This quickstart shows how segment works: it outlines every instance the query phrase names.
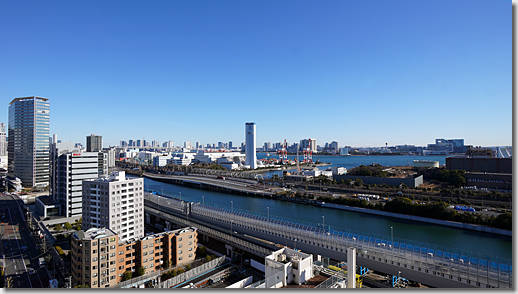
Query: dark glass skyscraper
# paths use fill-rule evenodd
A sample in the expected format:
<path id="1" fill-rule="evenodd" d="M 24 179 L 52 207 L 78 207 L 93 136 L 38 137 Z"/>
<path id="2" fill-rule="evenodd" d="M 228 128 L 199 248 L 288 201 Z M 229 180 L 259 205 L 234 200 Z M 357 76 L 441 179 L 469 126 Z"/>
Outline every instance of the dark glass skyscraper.
<path id="1" fill-rule="evenodd" d="M 49 116 L 50 114 L 48 98 L 32 96 L 13 99 L 10 103 L 9 110 L 8 139 L 8 173 L 19 178 L 20 178 L 24 187 L 45 187 L 49 185 Z"/>

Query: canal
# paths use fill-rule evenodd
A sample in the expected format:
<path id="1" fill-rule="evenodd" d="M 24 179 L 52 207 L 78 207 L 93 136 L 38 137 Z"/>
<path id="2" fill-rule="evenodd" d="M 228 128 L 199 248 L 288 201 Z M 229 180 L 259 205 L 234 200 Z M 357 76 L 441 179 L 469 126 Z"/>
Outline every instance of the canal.
<path id="1" fill-rule="evenodd" d="M 266 215 L 269 214 L 270 218 L 275 218 L 300 222 L 307 222 L 340 228 L 344 231 L 357 232 L 365 235 L 378 237 L 383 236 L 387 239 L 391 238 L 391 230 L 395 241 L 413 240 L 421 243 L 423 247 L 433 248 L 434 245 L 472 252 L 471 256 L 484 255 L 508 260 L 499 262 L 511 264 L 512 254 L 512 238 L 498 235 L 437 225 L 409 221 L 386 217 L 301 204 L 274 200 L 266 198 L 223 193 L 164 183 L 145 178 L 144 183 L 146 189 L 153 190 L 163 194 L 181 199 L 185 201 L 197 202 L 219 206 L 231 207 L 235 210 L 239 210 Z"/>

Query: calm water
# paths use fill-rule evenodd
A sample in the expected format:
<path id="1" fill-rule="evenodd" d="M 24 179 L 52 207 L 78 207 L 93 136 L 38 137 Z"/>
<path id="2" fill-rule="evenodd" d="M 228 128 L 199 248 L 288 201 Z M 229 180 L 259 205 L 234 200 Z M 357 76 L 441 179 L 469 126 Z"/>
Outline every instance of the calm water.
<path id="1" fill-rule="evenodd" d="M 340 227 L 344 230 L 350 230 L 371 236 L 384 236 L 389 239 L 392 226 L 394 240 L 403 239 L 453 248 L 506 259 L 512 259 L 512 239 L 508 237 L 436 225 L 412 222 L 367 214 L 319 207 L 308 205 L 273 200 L 265 198 L 221 193 L 217 192 L 195 189 L 182 186 L 163 183 L 148 179 L 144 180 L 146 188 L 179 198 L 181 194 L 183 200 L 223 206 L 230 207 L 232 201 L 234 210 L 243 210 L 266 215 L 269 207 L 270 218 L 276 217 L 316 223 L 324 222 L 326 226 Z M 393 156 L 366 156 L 342 157 L 328 156 L 334 160 L 333 165 L 337 166 L 354 167 L 350 165 L 370 164 L 374 162 L 386 165 L 397 165 L 397 161 L 405 163 L 414 159 L 422 159 L 439 160 L 443 165 L 445 157 Z M 322 156 L 321 161 L 331 162 L 327 157 Z"/>

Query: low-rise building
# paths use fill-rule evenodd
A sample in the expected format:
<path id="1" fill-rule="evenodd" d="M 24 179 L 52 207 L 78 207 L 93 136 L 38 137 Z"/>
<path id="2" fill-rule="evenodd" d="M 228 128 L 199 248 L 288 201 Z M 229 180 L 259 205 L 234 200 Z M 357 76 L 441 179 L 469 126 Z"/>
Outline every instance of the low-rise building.
<path id="1" fill-rule="evenodd" d="M 92 288 L 111 287 L 121 281 L 126 271 L 135 272 L 141 267 L 145 270 L 145 274 L 153 273 L 162 269 L 167 262 L 171 266 L 179 266 L 189 264 L 195 260 L 198 243 L 197 228 L 187 227 L 171 231 L 167 231 L 134 239 L 121 241 L 113 230 L 106 228 L 92 228 L 86 231 L 78 231 L 73 234 L 71 239 L 72 271 L 72 280 L 74 285 L 86 285 Z"/>
<path id="2" fill-rule="evenodd" d="M 85 285 L 91 288 L 106 288 L 116 285 L 120 279 L 117 276 L 117 254 L 118 237 L 116 233 L 109 229 L 105 228 L 98 229 L 92 228 L 86 231 L 78 231 L 72 234 L 71 241 L 71 267 L 72 281 L 73 285 Z"/>
<path id="3" fill-rule="evenodd" d="M 287 285 L 293 283 L 300 285 L 314 276 L 313 271 L 313 255 L 305 253 L 285 247 L 274 252 L 270 255 L 265 257 L 265 276 L 267 283 L 266 288 L 279 288 Z M 277 275 L 279 278 L 274 282 L 267 278 Z"/>

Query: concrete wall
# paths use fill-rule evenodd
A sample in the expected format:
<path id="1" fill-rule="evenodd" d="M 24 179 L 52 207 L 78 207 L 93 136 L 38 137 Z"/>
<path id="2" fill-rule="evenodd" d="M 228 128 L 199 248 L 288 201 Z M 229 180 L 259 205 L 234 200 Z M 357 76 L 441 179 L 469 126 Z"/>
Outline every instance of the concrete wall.
<path id="1" fill-rule="evenodd" d="M 226 287 L 227 288 L 244 288 L 249 285 L 252 284 L 253 280 L 253 276 L 249 276 L 249 277 L 239 281 L 233 284 Z"/>
<path id="2" fill-rule="evenodd" d="M 512 173 L 512 158 L 485 158 L 453 157 L 446 157 L 446 168 L 449 170 L 459 170 L 474 171 L 496 173 Z"/>
<path id="3" fill-rule="evenodd" d="M 343 180 L 349 179 L 354 181 L 357 178 L 362 180 L 364 184 L 372 184 L 381 185 L 385 184 L 391 186 L 398 186 L 402 183 L 404 183 L 409 187 L 413 187 L 411 188 L 417 187 L 423 184 L 423 177 L 422 175 L 418 177 L 414 178 L 396 178 L 374 177 L 363 176 L 347 175 L 334 175 L 332 178 L 339 182 L 340 180 L 345 179 Z"/>

